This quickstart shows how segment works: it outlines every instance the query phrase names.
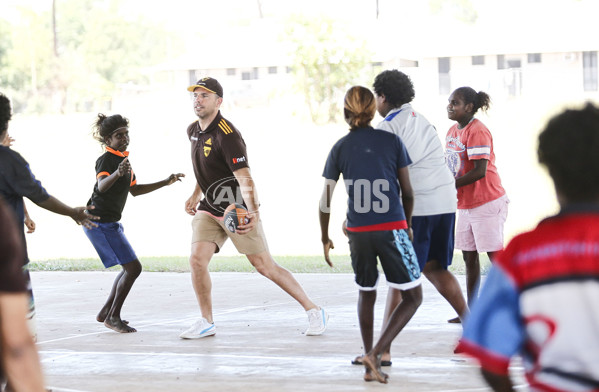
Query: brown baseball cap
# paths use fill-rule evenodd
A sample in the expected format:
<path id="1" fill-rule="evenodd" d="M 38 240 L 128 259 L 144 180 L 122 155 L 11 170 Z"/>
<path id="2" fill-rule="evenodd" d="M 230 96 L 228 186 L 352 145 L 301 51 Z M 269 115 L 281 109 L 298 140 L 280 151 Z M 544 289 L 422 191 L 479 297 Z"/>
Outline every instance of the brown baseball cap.
<path id="1" fill-rule="evenodd" d="M 219 82 L 215 79 L 210 77 L 206 77 L 199 80 L 193 85 L 192 85 L 187 88 L 188 91 L 193 92 L 197 88 L 201 88 L 213 93 L 217 94 L 221 99 L 223 96 L 223 89 Z"/>

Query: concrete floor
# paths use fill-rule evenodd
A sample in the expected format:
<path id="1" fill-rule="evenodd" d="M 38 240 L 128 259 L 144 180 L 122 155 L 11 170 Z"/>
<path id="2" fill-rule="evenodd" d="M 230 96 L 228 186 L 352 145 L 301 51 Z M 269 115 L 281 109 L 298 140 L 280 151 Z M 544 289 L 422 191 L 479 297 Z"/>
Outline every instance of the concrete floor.
<path id="1" fill-rule="evenodd" d="M 94 320 L 107 295 L 116 272 L 33 272 L 32 277 L 37 306 L 38 342 L 47 384 L 54 392 L 147 391 L 313 391 L 319 389 L 329 392 L 383 390 L 464 392 L 489 390 L 480 377 L 477 366 L 470 360 L 452 353 L 461 332 L 461 326 L 445 323 L 455 314 L 427 280 L 424 285 L 424 301 L 415 316 L 393 343 L 393 366 L 385 369 L 391 377 L 387 385 L 362 381 L 363 367 L 349 364 L 362 350 L 356 311 L 357 290 L 351 274 L 295 274 L 297 278 L 314 301 L 326 308 L 330 315 L 329 328 L 323 336 L 308 337 L 303 334 L 307 326 L 307 317 L 300 306 L 271 282 L 256 273 L 216 273 L 212 274 L 214 309 L 217 335 L 199 340 L 181 340 L 177 336 L 194 321 L 199 312 L 188 273 L 142 273 L 125 304 L 122 314 L 139 332 L 119 335 Z M 379 332 L 387 289 L 383 282 L 379 287 L 375 325 Z M 523 384 L 520 366 L 512 368 L 519 383 Z"/>

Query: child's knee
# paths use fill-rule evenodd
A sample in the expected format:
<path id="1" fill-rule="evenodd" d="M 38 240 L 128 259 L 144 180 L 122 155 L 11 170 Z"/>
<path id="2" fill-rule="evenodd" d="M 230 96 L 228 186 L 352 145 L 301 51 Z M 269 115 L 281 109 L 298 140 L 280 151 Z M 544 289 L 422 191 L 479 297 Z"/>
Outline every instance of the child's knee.
<path id="1" fill-rule="evenodd" d="M 135 279 L 141 274 L 142 270 L 143 269 L 141 263 L 137 260 L 135 260 L 131 262 L 124 265 L 123 266 L 124 272 L 129 276 Z"/>
<path id="2" fill-rule="evenodd" d="M 421 304 L 423 300 L 422 290 L 422 286 L 420 285 L 416 287 L 402 292 L 403 300 L 405 301 L 416 308 L 418 308 Z"/>

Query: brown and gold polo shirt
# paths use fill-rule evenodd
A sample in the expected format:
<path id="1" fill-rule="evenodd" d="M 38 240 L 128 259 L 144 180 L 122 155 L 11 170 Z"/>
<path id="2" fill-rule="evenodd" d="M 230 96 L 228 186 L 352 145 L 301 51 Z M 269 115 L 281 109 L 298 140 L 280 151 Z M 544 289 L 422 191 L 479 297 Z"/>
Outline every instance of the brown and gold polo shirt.
<path id="1" fill-rule="evenodd" d="M 199 121 L 195 121 L 186 130 L 191 143 L 191 155 L 195 176 L 204 196 L 198 209 L 207 211 L 217 216 L 222 216 L 224 211 L 229 204 L 236 203 L 244 204 L 238 184 L 232 172 L 242 168 L 249 167 L 245 143 L 240 133 L 234 125 L 223 117 L 219 111 L 216 117 L 205 131 L 200 128 Z"/>

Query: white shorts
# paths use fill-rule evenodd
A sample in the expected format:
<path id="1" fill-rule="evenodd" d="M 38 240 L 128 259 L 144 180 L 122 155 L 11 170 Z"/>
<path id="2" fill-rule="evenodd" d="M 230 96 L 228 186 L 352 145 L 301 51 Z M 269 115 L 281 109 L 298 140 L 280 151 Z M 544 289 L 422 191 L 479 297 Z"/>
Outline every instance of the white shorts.
<path id="1" fill-rule="evenodd" d="M 477 207 L 470 209 L 458 209 L 457 214 L 457 218 L 455 240 L 455 248 L 464 251 L 491 252 L 502 250 L 504 245 L 504 224 L 507 217 L 509 200 L 505 194 L 499 198 Z"/>

